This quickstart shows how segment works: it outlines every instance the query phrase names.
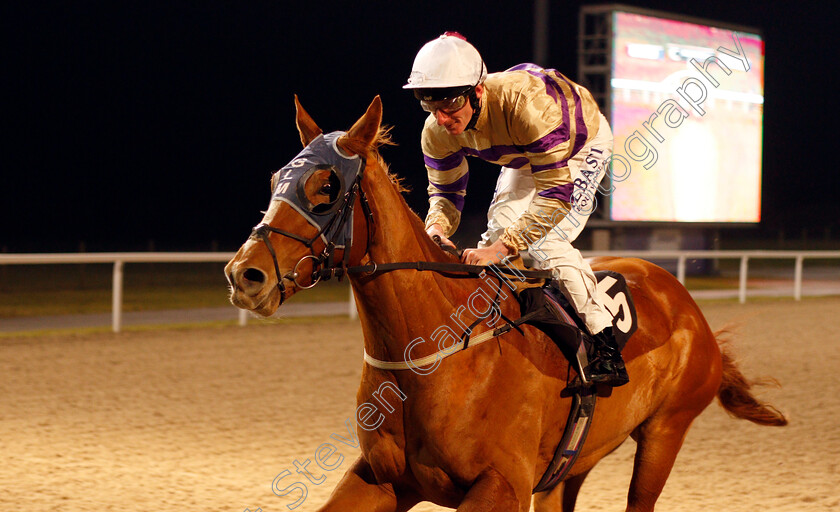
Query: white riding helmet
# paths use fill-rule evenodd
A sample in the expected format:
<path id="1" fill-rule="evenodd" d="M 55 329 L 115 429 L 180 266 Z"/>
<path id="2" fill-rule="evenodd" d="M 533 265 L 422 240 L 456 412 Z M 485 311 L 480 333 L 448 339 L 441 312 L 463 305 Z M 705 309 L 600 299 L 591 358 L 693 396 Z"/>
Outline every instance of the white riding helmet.
<path id="1" fill-rule="evenodd" d="M 486 67 L 482 58 L 474 46 L 467 42 L 465 38 L 456 32 L 447 32 L 439 37 L 425 44 L 418 53 L 414 61 L 408 83 L 403 86 L 404 89 L 415 89 L 415 95 L 420 92 L 416 89 L 450 89 L 453 96 L 461 95 L 477 85 L 483 83 L 487 75 Z"/>

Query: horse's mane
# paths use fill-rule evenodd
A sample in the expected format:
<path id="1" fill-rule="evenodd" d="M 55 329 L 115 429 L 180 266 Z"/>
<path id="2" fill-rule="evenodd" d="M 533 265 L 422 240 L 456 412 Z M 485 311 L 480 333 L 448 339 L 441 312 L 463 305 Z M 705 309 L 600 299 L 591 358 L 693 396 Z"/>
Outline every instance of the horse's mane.
<path id="1" fill-rule="evenodd" d="M 368 146 L 367 142 L 359 138 L 353 138 L 345 135 L 342 139 L 342 147 L 350 152 L 364 156 L 368 160 L 373 159 L 385 173 L 399 195 L 411 191 L 403 183 L 403 178 L 391 171 L 389 166 L 379 153 L 379 148 L 384 145 L 396 145 L 391 138 L 392 126 L 380 126 L 372 144 Z M 408 205 L 404 196 L 400 197 L 412 221 L 420 232 L 425 231 L 424 222 Z M 446 258 L 453 258 L 440 249 L 430 238 L 424 236 L 420 238 L 428 245 L 435 248 Z"/>
<path id="2" fill-rule="evenodd" d="M 343 145 L 345 149 L 353 153 L 363 155 L 369 160 L 374 159 L 385 172 L 389 179 L 394 185 L 399 193 L 403 193 L 411 191 L 403 183 L 403 178 L 391 171 L 389 165 L 381 156 L 379 152 L 380 147 L 386 145 L 397 145 L 392 141 L 391 132 L 393 127 L 382 125 L 379 129 L 372 145 L 368 147 L 367 142 L 360 139 L 347 136 L 343 136 Z"/>

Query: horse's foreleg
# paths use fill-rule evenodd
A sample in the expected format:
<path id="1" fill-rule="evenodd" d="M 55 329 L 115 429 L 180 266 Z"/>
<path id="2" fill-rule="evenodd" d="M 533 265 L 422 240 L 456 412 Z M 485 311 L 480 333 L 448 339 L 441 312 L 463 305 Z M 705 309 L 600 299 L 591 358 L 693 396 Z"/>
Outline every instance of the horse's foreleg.
<path id="1" fill-rule="evenodd" d="M 536 493 L 533 497 L 533 508 L 534 512 L 566 512 L 562 507 L 562 501 L 564 494 L 565 486 L 565 482 L 559 482 L 552 490 Z"/>
<path id="2" fill-rule="evenodd" d="M 657 500 L 663 489 L 693 418 L 686 419 L 684 415 L 668 417 L 662 421 L 653 419 L 639 427 L 633 435 L 637 442 L 633 472 L 628 497 L 627 512 L 643 512 L 652 511 Z"/>
<path id="3" fill-rule="evenodd" d="M 559 484 L 553 489 L 547 492 L 538 493 L 534 495 L 534 512 L 573 512 L 580 489 L 589 471 L 590 470 L 570 478 Z"/>
<path id="4" fill-rule="evenodd" d="M 372 470 L 364 458 L 360 456 L 342 478 L 325 504 L 317 510 L 321 512 L 340 512 L 356 510 L 368 512 L 400 512 L 408 510 L 420 500 L 407 496 L 398 496 L 391 484 L 380 484 L 376 483 Z"/>
<path id="5" fill-rule="evenodd" d="M 491 468 L 481 473 L 467 493 L 456 511 L 461 512 L 527 512 L 530 505 L 530 494 L 529 490 L 523 490 L 523 497 L 519 500 L 511 483 L 495 469 Z"/>

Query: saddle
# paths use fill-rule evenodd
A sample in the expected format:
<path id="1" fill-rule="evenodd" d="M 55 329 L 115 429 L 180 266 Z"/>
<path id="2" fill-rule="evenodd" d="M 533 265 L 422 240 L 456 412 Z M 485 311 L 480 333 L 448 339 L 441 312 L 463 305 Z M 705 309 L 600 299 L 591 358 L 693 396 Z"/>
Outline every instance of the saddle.
<path id="1" fill-rule="evenodd" d="M 547 334 L 576 368 L 578 374 L 566 390 L 572 394 L 573 402 L 561 440 L 549 465 L 533 492 L 549 491 L 564 479 L 575 462 L 586 439 L 596 404 L 597 394 L 596 386 L 582 379 L 584 369 L 588 364 L 587 330 L 582 320 L 562 294 L 555 282 L 542 287 L 523 288 L 518 295 L 523 323 L 532 325 Z M 624 277 L 615 271 L 598 271 L 595 275 L 605 306 L 613 317 L 613 331 L 620 351 L 637 328 L 636 311 Z"/>
<path id="2" fill-rule="evenodd" d="M 575 365 L 580 375 L 587 362 L 588 348 L 585 341 L 590 339 L 583 321 L 572 306 L 563 295 L 557 283 L 552 282 L 546 286 L 526 288 L 519 291 L 518 296 L 523 323 L 533 325 L 549 336 L 560 349 L 568 360 Z M 604 305 L 613 317 L 613 330 L 619 350 L 623 349 L 630 337 L 637 328 L 637 320 L 635 308 L 624 277 L 619 273 L 612 271 L 597 271 L 595 275 L 597 282 L 597 287 L 603 298 Z"/>

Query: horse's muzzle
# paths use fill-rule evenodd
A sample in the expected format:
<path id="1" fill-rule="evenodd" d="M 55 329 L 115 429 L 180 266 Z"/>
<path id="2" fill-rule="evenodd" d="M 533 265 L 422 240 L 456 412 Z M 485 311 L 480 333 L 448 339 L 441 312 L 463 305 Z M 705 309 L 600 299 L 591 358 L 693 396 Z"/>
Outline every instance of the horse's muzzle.
<path id="1" fill-rule="evenodd" d="M 252 311 L 262 316 L 271 316 L 285 299 L 270 274 L 258 268 L 241 266 L 234 263 L 229 263 L 226 269 L 226 276 L 230 286 L 230 302 L 237 307 Z"/>

